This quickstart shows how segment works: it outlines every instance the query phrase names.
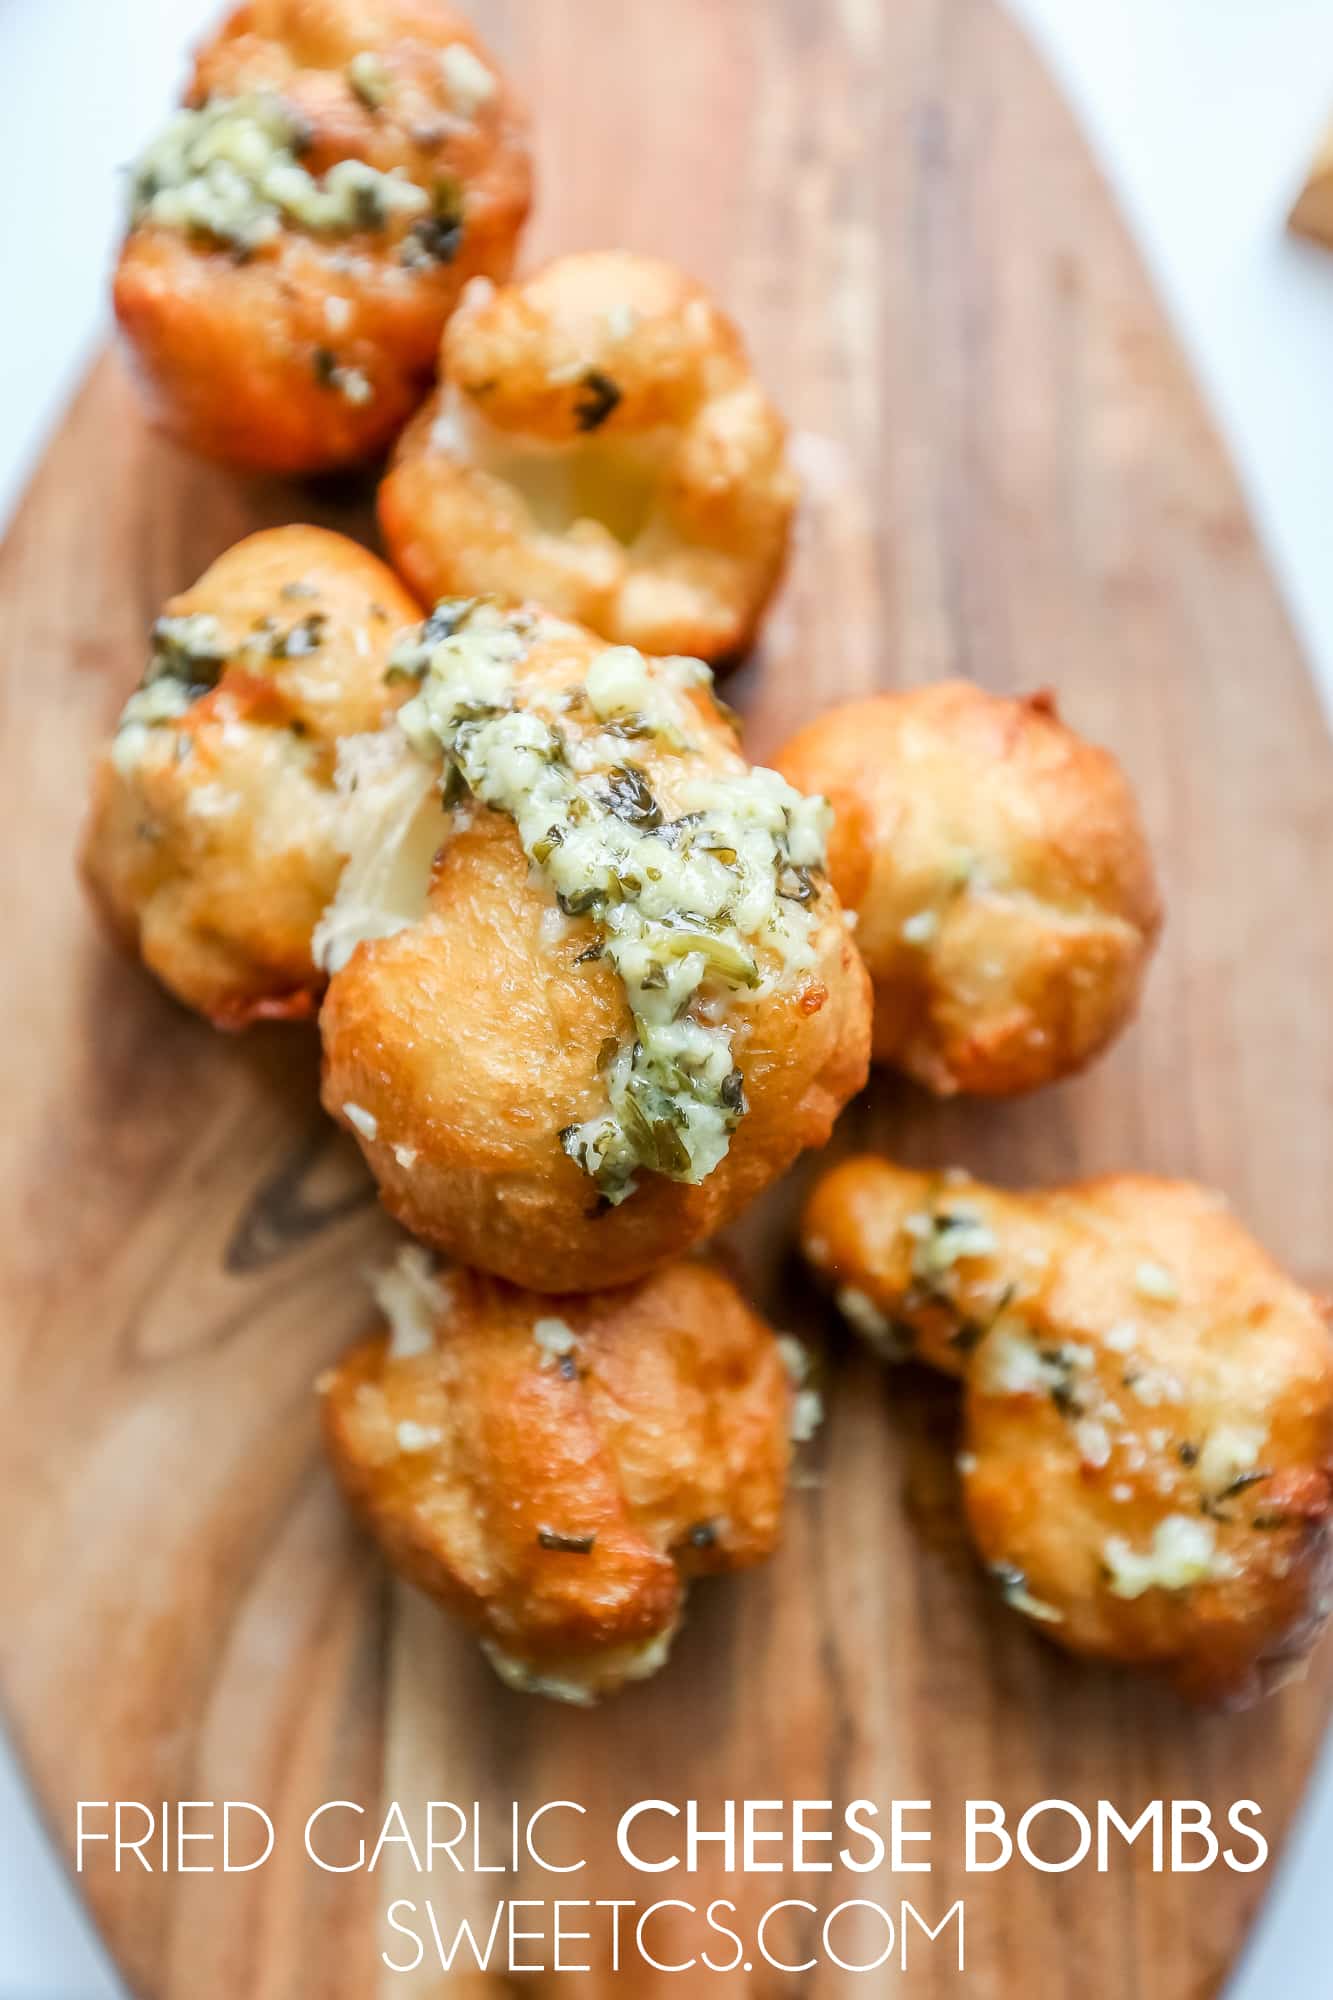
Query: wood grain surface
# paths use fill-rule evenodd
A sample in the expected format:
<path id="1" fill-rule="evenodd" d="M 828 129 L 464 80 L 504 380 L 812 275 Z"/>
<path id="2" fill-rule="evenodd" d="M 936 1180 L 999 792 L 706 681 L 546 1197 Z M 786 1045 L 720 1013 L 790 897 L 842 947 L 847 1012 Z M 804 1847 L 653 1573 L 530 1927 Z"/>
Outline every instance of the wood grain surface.
<path id="1" fill-rule="evenodd" d="M 1246 1715 L 1199 1717 L 1144 1684 L 1071 1667 L 990 1598 L 964 1550 L 951 1467 L 953 1401 L 941 1385 L 880 1372 L 841 1343 L 792 1264 L 791 1221 L 810 1167 L 773 1192 L 731 1239 L 750 1286 L 780 1322 L 829 1339 L 829 1420 L 792 1502 L 785 1550 L 766 1571 L 699 1590 L 670 1671 L 593 1714 L 526 1701 L 499 1688 L 469 1642 L 383 1574 L 341 1515 L 317 1451 L 311 1381 L 367 1321 L 360 1271 L 390 1240 L 357 1158 L 318 1116 L 314 1037 L 293 1029 L 220 1040 L 107 950 L 76 888 L 71 863 L 89 753 L 137 676 L 156 607 L 244 531 L 287 518 L 365 528 L 364 492 L 249 485 L 186 459 L 148 433 L 119 359 L 103 359 L 71 409 L 2 554 L 8 995 L 0 1143 L 9 1208 L 0 1371 L 0 1689 L 56 1838 L 70 1846 L 75 1799 L 251 1799 L 268 1807 L 283 1838 L 265 1869 L 229 1878 L 92 1869 L 82 1885 L 134 1992 L 159 2000 L 358 2000 L 403 1993 L 838 1995 L 887 1990 L 985 2000 L 1200 2000 L 1216 1991 L 1271 1874 L 962 1874 L 962 1800 L 1257 1798 L 1276 1840 L 1296 1806 L 1329 1705 L 1332 1646 L 1303 1686 Z M 1073 121 L 1007 17 L 984 0 L 476 0 L 476 17 L 532 94 L 542 194 L 529 256 L 618 242 L 675 257 L 719 288 L 792 420 L 807 490 L 797 563 L 760 653 L 729 686 L 760 757 L 821 705 L 871 689 L 961 672 L 1003 691 L 1053 685 L 1071 722 L 1119 750 L 1139 785 L 1167 884 L 1169 923 L 1141 1022 L 1090 1076 L 1013 1107 L 939 1106 L 882 1078 L 844 1120 L 838 1140 L 1019 1181 L 1134 1165 L 1213 1181 L 1303 1278 L 1328 1284 L 1333 1141 L 1328 864 L 1333 765 L 1323 723 L 1224 455 Z M 401 1893 L 487 1919 L 497 1896 L 732 1897 L 745 1920 L 786 1895 L 829 1901 L 828 1877 L 635 1878 L 613 1856 L 616 1811 L 641 1797 L 933 1799 L 935 1873 L 838 1884 L 838 1894 L 911 1899 L 933 1917 L 966 1896 L 968 1973 L 923 1950 L 908 1977 L 817 1971 L 402 1979 L 379 1968 L 384 1906 Z M 572 1878 L 319 1874 L 301 1856 L 300 1825 L 316 1801 L 436 1797 L 507 1813 L 509 1800 L 580 1799 L 589 1870 Z M 664 1916 L 652 1933 L 659 1958 L 684 1934 Z"/>

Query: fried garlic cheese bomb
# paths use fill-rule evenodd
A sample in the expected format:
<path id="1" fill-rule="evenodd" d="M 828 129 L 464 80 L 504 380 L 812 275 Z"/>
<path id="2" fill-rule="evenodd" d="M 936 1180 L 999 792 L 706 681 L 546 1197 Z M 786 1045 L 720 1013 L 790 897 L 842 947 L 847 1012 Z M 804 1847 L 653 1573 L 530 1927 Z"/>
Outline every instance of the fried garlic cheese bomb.
<path id="1" fill-rule="evenodd" d="M 199 53 L 183 108 L 132 169 L 130 225 L 115 278 L 115 307 L 163 424 L 187 446 L 248 469 L 299 475 L 375 456 L 390 443 L 431 386 L 442 329 L 468 277 L 508 275 L 531 194 L 524 121 L 494 63 L 465 23 L 438 0 L 252 0 L 234 10 Z"/>
<path id="2" fill-rule="evenodd" d="M 610 639 L 656 653 L 691 654 L 717 664 L 749 644 L 782 569 L 798 487 L 785 458 L 785 425 L 753 376 L 739 333 L 699 286 L 670 264 L 622 252 L 569 255 L 509 287 L 471 286 L 444 335 L 440 390 L 404 435 L 380 497 L 381 523 L 392 561 L 424 599 L 475 593 L 534 600 Z"/>
<path id="3" fill-rule="evenodd" d="M 543 615 L 448 602 L 396 654 L 392 671 L 418 686 L 389 732 L 431 789 L 407 843 L 428 856 L 410 912 L 407 879 L 385 840 L 376 784 L 359 787 L 364 823 L 316 948 L 333 975 L 322 1015 L 326 1108 L 356 1132 L 389 1209 L 416 1236 L 458 1260 L 547 1292 L 579 1291 L 635 1279 L 710 1234 L 781 1173 L 803 1147 L 821 1144 L 868 1070 L 869 985 L 822 867 L 826 807 L 744 760 L 702 662 L 648 658 Z M 395 908 L 386 914 L 374 879 L 395 875 Z M 410 770 L 385 781 L 394 798 L 411 782 Z"/>
<path id="4" fill-rule="evenodd" d="M 376 1287 L 390 1327 L 321 1381 L 326 1439 L 340 1482 L 396 1569 L 480 1631 L 485 1652 L 505 1682 L 518 1689 L 584 1704 L 655 1671 L 665 1662 L 692 1576 L 747 1567 L 769 1555 L 777 1543 L 788 1466 L 793 1395 L 780 1343 L 721 1274 L 697 1262 L 672 1265 L 628 1289 L 563 1299 L 556 1317 L 548 1299 L 460 1268 L 437 1276 L 426 1253 L 409 1247 Z"/>
<path id="5" fill-rule="evenodd" d="M 793 785 L 827 795 L 835 810 L 829 870 L 843 902 L 857 913 L 857 941 L 875 984 L 874 1059 L 901 1069 L 935 1094 L 1005 1095 L 1033 1089 L 1080 1069 L 1107 1045 L 1131 1018 L 1161 919 L 1152 863 L 1135 798 L 1116 759 L 1063 726 L 1048 695 L 1007 699 L 955 680 L 836 707 L 797 733 L 775 761 Z"/>
<path id="6" fill-rule="evenodd" d="M 340 738 L 379 729 L 397 698 L 383 677 L 394 640 L 421 615 L 392 574 L 373 556 L 339 535 L 307 526 L 257 533 L 223 555 L 191 590 L 169 602 L 153 630 L 149 665 L 97 764 L 82 851 L 83 872 L 118 933 L 175 996 L 225 1028 L 313 1014 L 325 978 L 312 961 L 312 934 L 338 883 L 344 862 L 340 822 L 345 807 L 334 785 Z"/>
<path id="7" fill-rule="evenodd" d="M 1263 1691 L 1310 1648 L 1326 1613 L 1333 1458 L 1333 1349 L 1326 1307 L 1284 1275 L 1213 1194 L 1187 1183 L 1123 1174 L 1043 1193 L 1004 1194 L 959 1175 L 914 1174 L 874 1159 L 853 1159 L 826 1176 L 808 1203 L 802 1247 L 852 1324 L 881 1352 L 911 1352 L 964 1377 L 965 1433 L 960 1461 L 967 1514 L 978 1551 L 1010 1604 L 1072 1653 L 1163 1670 L 1182 1692 L 1199 1699 L 1245 1700 Z"/>

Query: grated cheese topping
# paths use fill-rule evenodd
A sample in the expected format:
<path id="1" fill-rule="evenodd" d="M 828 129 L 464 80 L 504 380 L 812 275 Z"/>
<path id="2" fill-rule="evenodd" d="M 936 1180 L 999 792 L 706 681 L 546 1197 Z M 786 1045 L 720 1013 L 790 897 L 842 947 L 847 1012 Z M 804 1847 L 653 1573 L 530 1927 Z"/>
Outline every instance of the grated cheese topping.
<path id="1" fill-rule="evenodd" d="M 435 1343 L 435 1327 L 449 1309 L 448 1281 L 437 1273 L 432 1257 L 418 1245 L 404 1245 L 391 1264 L 371 1278 L 371 1290 L 390 1327 L 389 1358 L 395 1361 L 413 1359 L 431 1351 Z"/>

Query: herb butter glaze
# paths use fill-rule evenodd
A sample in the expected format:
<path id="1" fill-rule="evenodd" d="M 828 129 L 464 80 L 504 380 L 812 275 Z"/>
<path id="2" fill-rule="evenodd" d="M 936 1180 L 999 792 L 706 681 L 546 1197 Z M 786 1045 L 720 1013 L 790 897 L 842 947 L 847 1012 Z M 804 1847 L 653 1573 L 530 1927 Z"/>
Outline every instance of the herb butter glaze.
<path id="1" fill-rule="evenodd" d="M 275 239 L 286 222 L 316 233 L 333 235 L 382 230 L 401 217 L 417 221 L 432 210 L 432 196 L 397 170 L 381 172 L 358 158 L 343 159 L 317 177 L 299 163 L 305 143 L 301 123 L 274 94 L 255 93 L 236 99 L 213 99 L 199 110 L 181 110 L 136 161 L 131 180 L 131 221 L 137 225 L 146 221 L 208 236 L 247 256 Z"/>
<path id="2" fill-rule="evenodd" d="M 744 1078 L 733 1049 L 734 1011 L 811 969 L 814 874 L 823 867 L 829 809 L 767 770 L 702 764 L 697 754 L 698 710 L 682 696 L 702 690 L 711 705 L 711 675 L 702 662 L 648 659 L 628 647 L 609 648 L 595 656 L 583 681 L 560 689 L 515 679 L 532 637 L 532 621 L 472 600 L 442 603 L 431 620 L 396 650 L 390 671 L 419 681 L 421 690 L 400 714 L 401 727 L 420 752 L 445 755 L 450 779 L 514 821 L 525 853 L 567 915 L 593 918 L 603 953 L 622 981 L 634 1026 L 631 1038 L 604 1043 L 599 1060 L 607 1110 L 561 1131 L 561 1144 L 613 1206 L 633 1193 L 640 1168 L 695 1185 L 717 1167 L 746 1108 Z M 672 806 L 659 799 L 633 752 L 637 740 L 679 764 Z"/>
<path id="3" fill-rule="evenodd" d="M 313 928 L 341 879 L 343 803 L 334 786 L 340 744 L 351 735 L 375 739 L 399 697 L 383 680 L 394 638 L 421 614 L 383 565 L 359 545 L 317 528 L 291 527 L 261 533 L 227 551 L 191 589 L 170 601 L 152 628 L 146 664 L 96 762 L 84 849 L 85 872 L 116 932 L 178 997 L 224 1026 L 313 1012 L 324 979 L 312 959 Z"/>

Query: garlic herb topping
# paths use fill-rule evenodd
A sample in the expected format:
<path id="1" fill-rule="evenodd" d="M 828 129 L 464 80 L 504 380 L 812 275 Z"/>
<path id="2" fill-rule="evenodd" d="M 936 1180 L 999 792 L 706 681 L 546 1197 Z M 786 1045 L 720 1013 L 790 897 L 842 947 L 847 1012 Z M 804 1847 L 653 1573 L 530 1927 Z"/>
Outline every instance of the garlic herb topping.
<path id="1" fill-rule="evenodd" d="M 384 174 L 355 157 L 341 160 L 318 178 L 299 163 L 306 140 L 299 119 L 273 94 L 257 93 L 211 100 L 200 109 L 180 111 L 138 159 L 131 172 L 131 223 L 148 222 L 212 238 L 246 257 L 272 241 L 287 223 L 324 235 L 384 230 L 397 218 L 421 222 L 433 208 L 430 194 L 396 170 Z"/>
<path id="2" fill-rule="evenodd" d="M 149 661 L 138 689 L 129 698 L 122 709 L 112 747 L 112 760 L 122 775 L 129 775 L 138 764 L 149 742 L 149 732 L 182 718 L 195 700 L 216 685 L 231 651 L 217 621 L 209 615 L 160 618 L 153 627 Z"/>
<path id="3" fill-rule="evenodd" d="M 232 640 L 214 615 L 202 613 L 159 617 L 152 630 L 150 656 L 141 683 L 122 708 L 111 753 L 116 768 L 126 777 L 137 767 L 150 743 L 150 733 L 182 719 L 198 699 L 217 688 L 228 662 L 235 660 L 252 667 L 306 658 L 320 650 L 327 636 L 328 621 L 324 614 L 313 611 L 286 627 L 272 616 L 258 620 L 243 639 Z"/>
<path id="4" fill-rule="evenodd" d="M 685 809 L 669 819 L 633 754 L 634 740 L 652 739 L 656 754 L 688 756 L 697 713 L 684 694 L 712 683 L 700 662 L 646 660 L 628 647 L 610 648 L 591 664 L 584 686 L 563 690 L 525 685 L 514 675 L 538 628 L 523 614 L 506 616 L 484 601 L 445 602 L 394 654 L 389 673 L 419 681 L 420 693 L 399 712 L 399 723 L 419 752 L 444 751 L 449 769 L 478 800 L 513 819 L 525 852 L 567 916 L 589 916 L 599 927 L 601 952 L 622 980 L 633 1018 L 633 1037 L 604 1044 L 599 1065 L 608 1109 L 560 1133 L 562 1147 L 614 1205 L 631 1195 L 639 1168 L 697 1185 L 718 1165 L 747 1106 L 727 1012 L 813 966 L 815 872 L 823 866 L 830 813 L 825 801 L 802 796 L 771 770 L 683 765 L 674 793 Z"/>

